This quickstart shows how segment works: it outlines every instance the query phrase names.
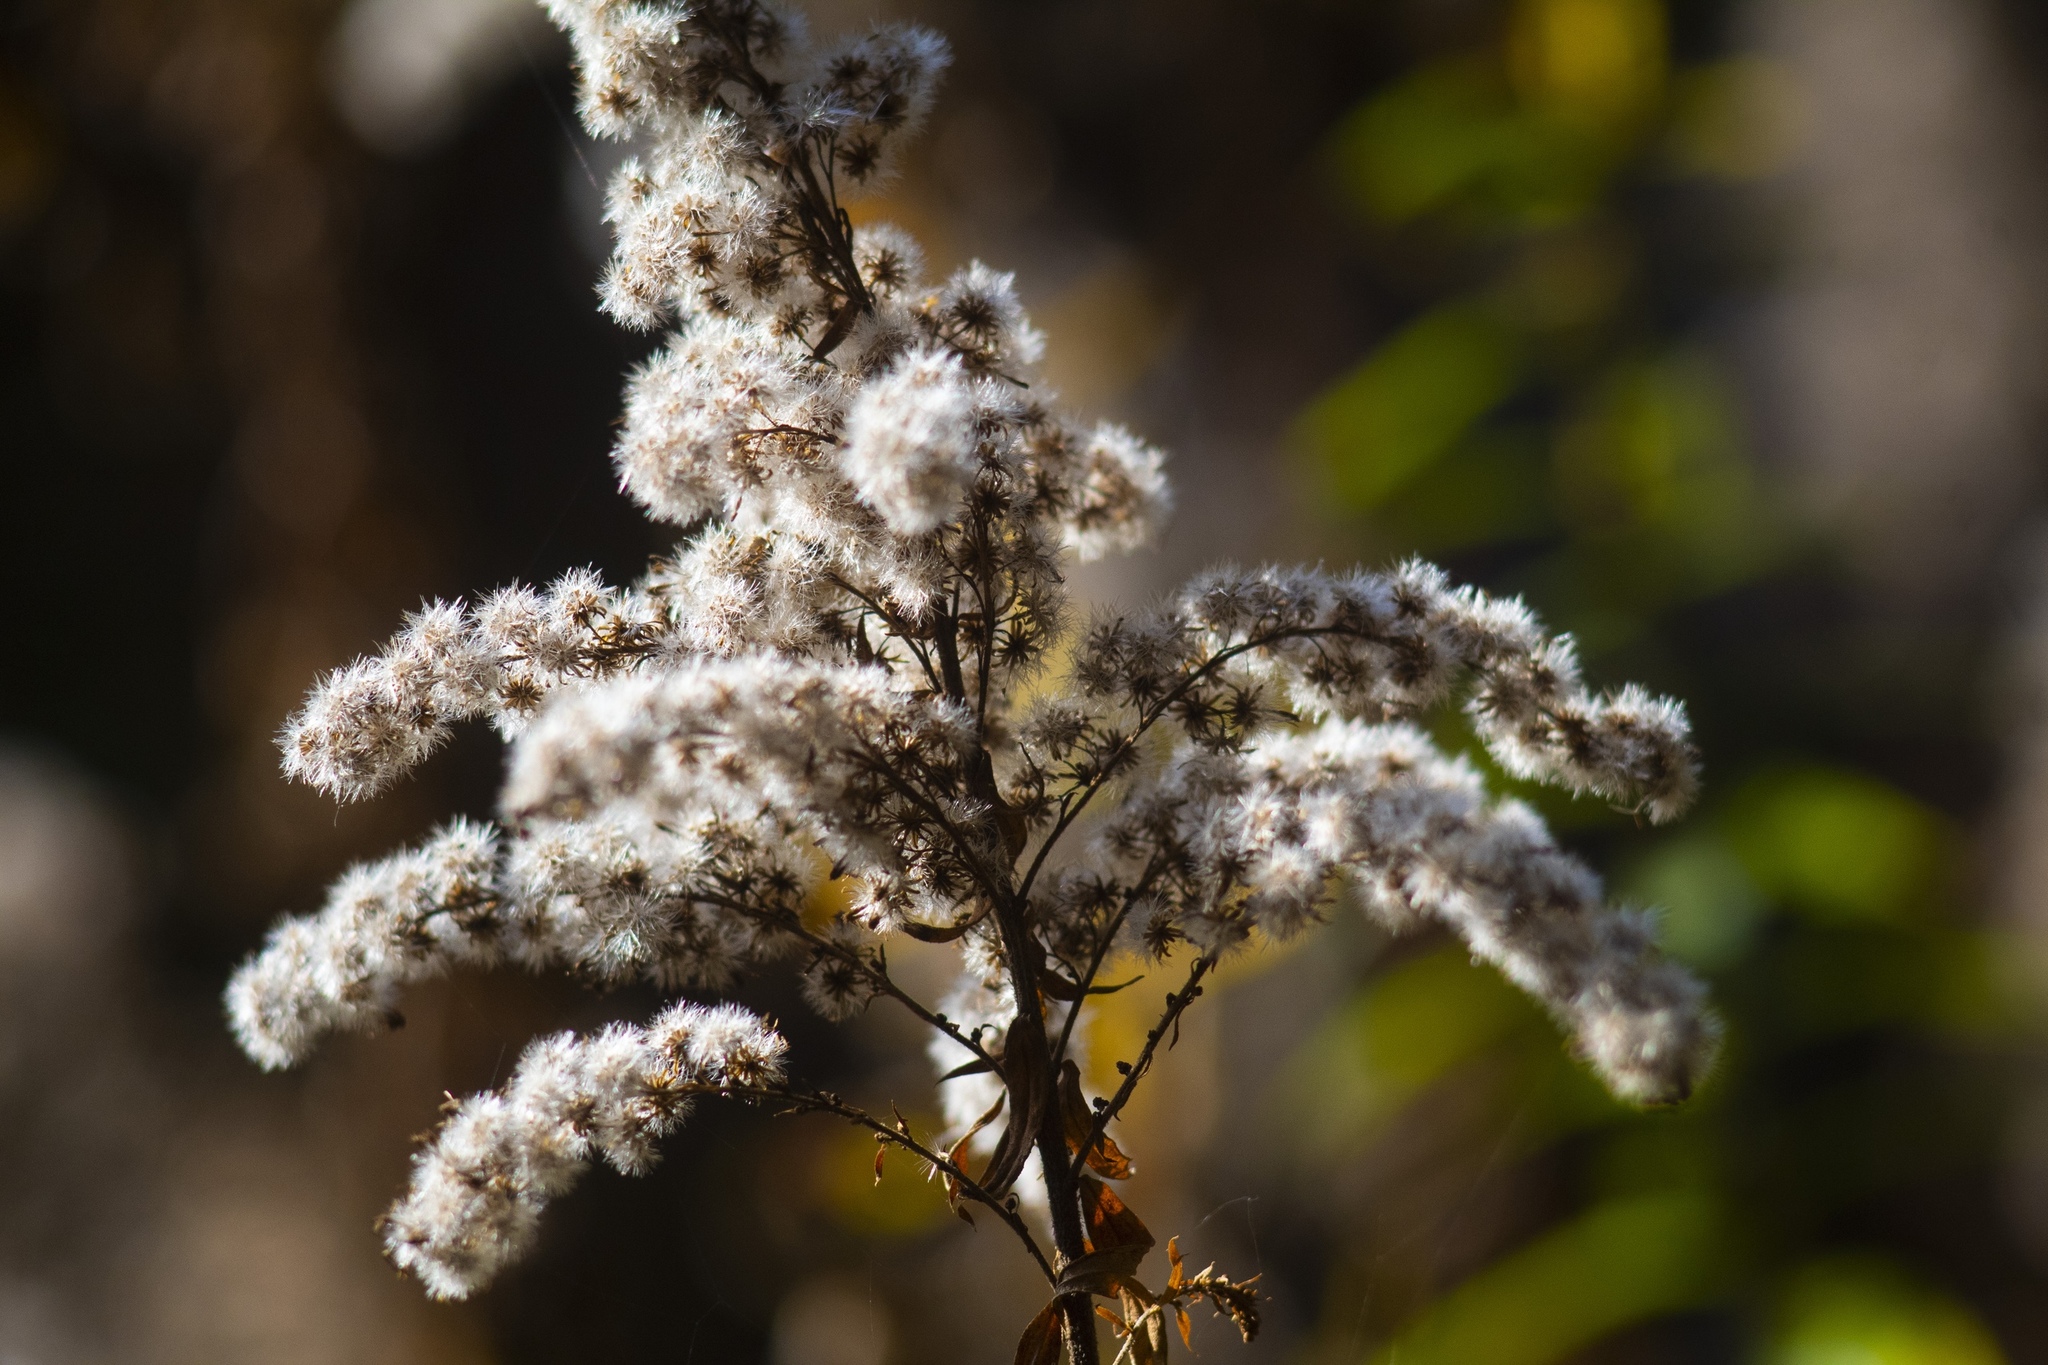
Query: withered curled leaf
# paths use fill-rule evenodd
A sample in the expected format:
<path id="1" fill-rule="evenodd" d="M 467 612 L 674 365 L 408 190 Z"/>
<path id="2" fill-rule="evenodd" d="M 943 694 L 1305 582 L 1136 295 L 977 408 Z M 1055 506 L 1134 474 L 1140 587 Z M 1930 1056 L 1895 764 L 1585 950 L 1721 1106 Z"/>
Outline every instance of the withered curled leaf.
<path id="1" fill-rule="evenodd" d="M 994 1120 L 1004 1107 L 1006 1095 L 1000 1092 L 995 1101 L 945 1153 L 946 1159 L 953 1171 L 964 1171 L 970 1145 L 974 1137 Z M 961 1189 L 959 1178 L 950 1171 L 933 1166 L 932 1173 L 942 1175 L 948 1203 L 971 1224 L 972 1219 L 960 1203 Z"/>
<path id="2" fill-rule="evenodd" d="M 991 1063 L 980 1058 L 976 1058 L 951 1069 L 939 1078 L 941 1083 L 979 1074 L 985 1074 L 995 1069 Z"/>
<path id="3" fill-rule="evenodd" d="M 1126 1290 L 1120 1295 L 1127 1324 L 1127 1348 L 1134 1365 L 1167 1365 L 1168 1349 L 1162 1305 L 1150 1303 Z"/>
<path id="4" fill-rule="evenodd" d="M 1061 1349 L 1061 1324 L 1058 1298 L 1050 1302 L 1034 1317 L 1021 1335 L 1015 1359 L 1015 1365 L 1058 1365 Z"/>
<path id="5" fill-rule="evenodd" d="M 1128 1286 L 1149 1300 L 1151 1295 L 1132 1278 L 1148 1247 L 1134 1244 L 1103 1249 L 1080 1257 L 1064 1268 L 1055 1287 L 1056 1294 L 1087 1293 L 1109 1298 Z"/>
<path id="6" fill-rule="evenodd" d="M 993 1194 L 1000 1195 L 1009 1189 L 1021 1172 L 1030 1152 L 1052 1091 L 1048 1059 L 1032 1048 L 1005 1049 L 1003 1070 L 1010 1101 L 1010 1117 L 980 1182 Z"/>
<path id="7" fill-rule="evenodd" d="M 1099 1251 L 1122 1247 L 1138 1247 L 1142 1253 L 1156 1244 L 1153 1236 L 1143 1222 L 1108 1186 L 1092 1178 L 1082 1177 L 1079 1182 L 1088 1243 L 1091 1249 Z"/>

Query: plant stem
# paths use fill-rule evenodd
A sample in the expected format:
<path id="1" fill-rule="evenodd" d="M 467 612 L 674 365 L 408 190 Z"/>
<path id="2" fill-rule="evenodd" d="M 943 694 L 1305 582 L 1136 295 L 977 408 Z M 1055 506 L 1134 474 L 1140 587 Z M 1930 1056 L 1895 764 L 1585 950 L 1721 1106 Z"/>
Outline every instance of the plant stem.
<path id="1" fill-rule="evenodd" d="M 1015 1049 L 1026 1049 L 1039 1060 L 1038 1075 L 1045 1092 L 1040 1098 L 1036 1139 L 1048 1201 L 1052 1238 L 1061 1270 L 1085 1254 L 1078 1186 L 1066 1142 L 1063 1117 L 1051 1077 L 1055 1074 L 1037 983 L 1033 946 L 1020 901 L 1009 895 L 996 910 L 1003 939 L 1006 966 L 1017 998 L 1018 1012 L 1006 1040 L 1006 1061 L 1012 1061 Z M 1088 1294 L 1063 1295 L 1061 1303 L 1066 1348 L 1071 1365 L 1098 1365 L 1094 1315 Z M 1013 1090 L 1013 1122 L 1024 1118 Z"/>

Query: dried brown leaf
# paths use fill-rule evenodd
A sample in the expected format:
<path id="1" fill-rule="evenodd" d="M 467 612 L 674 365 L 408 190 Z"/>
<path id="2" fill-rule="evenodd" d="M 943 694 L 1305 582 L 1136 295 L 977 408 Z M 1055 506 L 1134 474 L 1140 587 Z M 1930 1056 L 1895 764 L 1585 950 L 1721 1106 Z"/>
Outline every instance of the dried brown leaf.
<path id="1" fill-rule="evenodd" d="M 1104 1250 L 1129 1246 L 1139 1247 L 1141 1253 L 1156 1244 L 1155 1239 L 1141 1219 L 1105 1183 L 1083 1176 L 1079 1182 L 1088 1243 L 1091 1250 Z"/>
<path id="2" fill-rule="evenodd" d="M 945 1153 L 947 1162 L 956 1170 L 964 1172 L 969 1147 L 973 1138 L 993 1121 L 1003 1109 L 1007 1092 L 999 1093 L 995 1101 Z M 961 1188 L 959 1178 L 934 1166 L 934 1171 L 943 1175 L 945 1191 L 949 1204 L 964 1213 L 960 1205 Z M 966 1221 L 973 1223 L 969 1216 Z"/>
<path id="3" fill-rule="evenodd" d="M 1044 1057 L 1034 1048 L 1005 1050 L 1004 1075 L 1010 1100 L 1010 1120 L 980 1181 L 993 1194 L 1000 1195 L 1014 1183 L 1028 1158 L 1053 1088 Z"/>
<path id="4" fill-rule="evenodd" d="M 1062 1063 L 1059 1089 L 1065 1138 L 1070 1151 L 1078 1152 L 1092 1130 L 1094 1115 L 1081 1088 L 1078 1065 L 1069 1060 Z M 1109 1179 L 1126 1180 L 1134 1173 L 1133 1164 L 1105 1132 L 1084 1158 L 1088 1168 Z"/>
<path id="5" fill-rule="evenodd" d="M 1020 1337 L 1016 1357 L 1016 1365 L 1058 1365 L 1061 1349 L 1061 1318 L 1058 1299 L 1053 1299 L 1035 1316 Z"/>
<path id="6" fill-rule="evenodd" d="M 1133 1279 L 1137 1266 L 1148 1248 L 1130 1244 L 1093 1252 L 1076 1259 L 1064 1268 L 1056 1286 L 1056 1294 L 1087 1293 L 1109 1298 L 1127 1289 L 1150 1303 L 1152 1295 Z"/>
<path id="7" fill-rule="evenodd" d="M 1146 1303 L 1126 1290 L 1120 1296 L 1129 1326 L 1127 1348 L 1134 1365 L 1167 1365 L 1167 1343 L 1162 1310 L 1159 1305 Z"/>

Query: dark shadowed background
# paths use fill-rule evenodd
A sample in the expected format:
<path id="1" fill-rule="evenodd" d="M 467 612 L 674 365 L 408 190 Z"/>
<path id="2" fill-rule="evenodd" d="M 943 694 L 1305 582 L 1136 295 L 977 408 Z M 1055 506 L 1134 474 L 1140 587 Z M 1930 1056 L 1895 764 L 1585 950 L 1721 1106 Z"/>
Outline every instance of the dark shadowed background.
<path id="1" fill-rule="evenodd" d="M 1089 600 L 1136 602 L 1215 558 L 1384 562 L 1421 552 L 1577 633 L 1595 682 L 1640 681 L 1689 701 L 1707 759 L 1702 808 L 1671 830 L 1532 795 L 1625 900 L 1662 907 L 1667 945 L 1711 980 L 1730 1033 L 1714 1081 L 1683 1109 L 1637 1114 L 1608 1101 L 1529 1004 L 1436 937 L 1390 942 L 1358 923 L 1228 970 L 1126 1124 L 1148 1220 L 1236 1273 L 1263 1272 L 1270 1325 L 1254 1348 L 1199 1323 L 1204 1359 L 1402 1365 L 1759 1361 L 1763 1365 L 1999 1365 L 2048 1357 L 2048 572 L 2042 378 L 2048 353 L 2048 30 L 2021 0 L 942 0 L 885 6 L 829 0 L 819 28 L 914 16 L 946 31 L 958 60 L 902 181 L 857 211 L 911 227 L 941 270 L 976 256 L 1018 273 L 1066 401 L 1129 421 L 1172 451 L 1183 510 L 1160 551 L 1076 577 Z M 216 999 L 276 914 L 313 908 L 335 872 L 494 796 L 497 742 L 471 732 L 393 797 L 341 810 L 278 777 L 273 735 L 316 674 L 374 646 L 413 605 L 590 564 L 626 580 L 665 545 L 616 491 L 606 460 L 623 373 L 650 346 L 596 314 L 600 184 L 619 155 L 576 132 L 564 48 L 523 0 L 18 0 L 0 12 L 0 1316 L 0 1362 L 1003 1362 L 1035 1305 L 1024 1269 L 903 1170 L 876 1185 L 858 1132 L 704 1111 L 645 1181 L 598 1173 L 551 1211 L 539 1255 L 473 1303 L 435 1306 L 378 1260 L 372 1226 L 442 1098 L 491 1084 L 535 1032 L 647 1012 L 647 1000 L 505 975 L 420 989 L 394 1035 L 339 1041 L 300 1074 L 262 1077 L 233 1050 Z M 808 1074 L 929 1114 L 933 1082 L 893 1019 L 828 1030 L 772 980 L 746 994 L 786 1022 Z M 1154 987 L 1111 998 L 1089 1048 L 1100 1073 L 1150 1018 Z"/>

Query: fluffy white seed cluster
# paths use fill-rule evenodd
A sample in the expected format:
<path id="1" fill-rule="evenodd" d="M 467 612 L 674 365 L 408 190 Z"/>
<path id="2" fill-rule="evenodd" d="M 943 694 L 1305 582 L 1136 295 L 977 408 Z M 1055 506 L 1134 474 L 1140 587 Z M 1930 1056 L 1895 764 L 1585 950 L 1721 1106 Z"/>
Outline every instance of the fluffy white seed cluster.
<path id="1" fill-rule="evenodd" d="M 1076 676 L 1087 698 L 1162 707 L 1180 720 L 1191 742 L 1214 745 L 1295 717 L 1354 716 L 1377 719 L 1416 714 L 1447 699 L 1463 680 L 1472 684 L 1465 708 L 1492 756 L 1514 775 L 1637 808 L 1656 822 L 1682 813 L 1696 792 L 1697 772 L 1683 707 L 1631 687 L 1600 697 L 1585 690 L 1570 637 L 1549 637 L 1522 603 L 1451 585 L 1436 567 L 1412 561 L 1388 573 L 1331 574 L 1320 570 L 1219 570 L 1199 578 L 1166 606 L 1136 618 L 1114 618 L 1095 626 L 1076 661 Z"/>
<path id="2" fill-rule="evenodd" d="M 1715 1040 L 1697 981 L 1657 957 L 1646 921 L 1606 910 L 1591 871 L 1557 848 L 1539 818 L 1521 802 L 1493 800 L 1468 762 L 1443 756 L 1413 726 L 1332 719 L 1308 731 L 1271 734 L 1235 752 L 1190 751 L 1135 792 L 1104 838 L 1106 859 L 1168 861 L 1176 866 L 1167 895 L 1183 907 L 1172 926 L 1209 949 L 1232 946 L 1256 929 L 1278 939 L 1293 935 L 1317 919 L 1339 874 L 1374 918 L 1397 931 L 1427 920 L 1442 923 L 1560 1017 L 1585 1057 L 1628 1099 L 1657 1103 L 1683 1098 L 1711 1058 Z M 1160 928 L 1156 913 L 1132 929 L 1134 947 Z"/>
<path id="3" fill-rule="evenodd" d="M 262 951 L 232 979 L 226 998 L 230 1020 L 242 1049 L 268 1070 L 301 1063 L 325 1034 L 338 1030 L 369 1031 L 394 1021 L 400 988 L 458 966 L 491 966 L 503 952 L 504 902 L 499 892 L 499 843 L 496 830 L 458 820 L 416 849 L 349 870 L 331 889 L 325 909 L 317 916 L 287 919 L 272 931 Z"/>
<path id="4" fill-rule="evenodd" d="M 616 589 L 589 573 L 421 610 L 383 651 L 324 678 L 282 735 L 286 771 L 346 801 L 376 794 L 419 764 L 464 720 L 487 719 L 512 743 L 501 830 L 457 821 L 419 847 L 345 874 L 318 915 L 284 921 L 228 988 L 229 1013 L 245 1051 L 268 1068 L 300 1062 L 325 1033 L 384 1026 L 412 981 L 457 968 L 515 966 L 714 992 L 777 960 L 796 967 L 811 1005 L 837 1019 L 889 997 L 931 1023 L 948 1100 L 962 1130 L 1007 1091 L 1010 1129 L 983 1130 L 993 1208 L 1018 1177 L 1050 1084 L 1099 970 L 1118 954 L 1192 946 L 1201 961 L 1318 921 L 1348 883 L 1385 924 L 1441 923 L 1547 1005 L 1618 1093 L 1646 1101 L 1683 1096 L 1708 1066 L 1715 1031 L 1695 983 L 1656 957 L 1644 920 L 1606 910 L 1592 874 L 1560 851 L 1527 807 L 1493 799 L 1471 766 L 1439 753 L 1410 720 L 1462 698 L 1480 740 L 1509 772 L 1668 819 L 1690 800 L 1696 771 L 1681 708 L 1635 691 L 1589 692 L 1568 641 L 1546 636 L 1522 606 L 1456 587 L 1420 563 L 1381 573 L 1218 570 L 1154 610 L 1070 626 L 1063 563 L 1146 545 L 1171 505 L 1162 455 L 1127 431 L 1063 416 L 1034 371 L 1042 347 L 1009 277 L 977 264 L 931 283 L 913 242 L 887 225 L 853 225 L 837 195 L 875 180 L 928 104 L 945 49 L 921 29 L 887 28 L 819 49 L 790 17 L 756 0 L 545 0 L 574 42 L 591 129 L 636 141 L 610 197 L 618 244 L 604 305 L 625 323 L 673 330 L 628 386 L 615 461 L 623 489 L 683 539 L 635 585 Z M 441 1295 L 469 1294 L 532 1243 L 540 1211 L 595 1156 L 636 1171 L 694 1094 L 713 1091 L 807 1103 L 781 1076 L 781 1039 L 744 1012 L 677 1006 L 649 1025 L 536 1043 L 506 1090 L 462 1102 L 426 1150 L 386 1229 L 390 1253 Z M 891 981 L 882 947 L 894 934 L 956 945 L 961 975 L 940 1016 Z M 1043 678 L 1062 640 L 1072 643 L 1067 674 Z"/>
<path id="5" fill-rule="evenodd" d="M 590 1037 L 560 1034 L 530 1044 L 505 1088 L 460 1101 L 415 1159 L 410 1190 L 381 1221 L 387 1251 L 395 1264 L 416 1274 L 435 1298 L 464 1299 L 532 1246 L 544 1205 L 570 1190 L 594 1157 L 626 1174 L 642 1174 L 658 1160 L 655 1143 L 678 1123 L 697 1094 L 764 1088 L 783 1079 L 786 1042 L 765 1022 L 738 1006 L 678 1005 L 667 1009 L 645 1028 L 616 1024 Z"/>
<path id="6" fill-rule="evenodd" d="M 433 752 L 449 736 L 451 722 L 488 716 L 506 736 L 517 734 L 550 691 L 567 680 L 603 676 L 664 651 L 673 637 L 657 597 L 638 590 L 618 592 L 587 570 L 568 573 L 544 593 L 519 585 L 492 594 L 474 609 L 438 602 L 422 608 L 382 653 L 341 668 L 323 679 L 280 737 L 286 773 L 345 800 L 363 799 L 387 788 Z"/>
<path id="7" fill-rule="evenodd" d="M 960 503 L 975 469 L 976 401 L 959 358 L 943 350 L 922 350 L 909 353 L 866 385 L 848 413 L 842 465 L 859 496 L 878 511 L 891 529 L 910 536 L 927 532 L 942 523 Z"/>

